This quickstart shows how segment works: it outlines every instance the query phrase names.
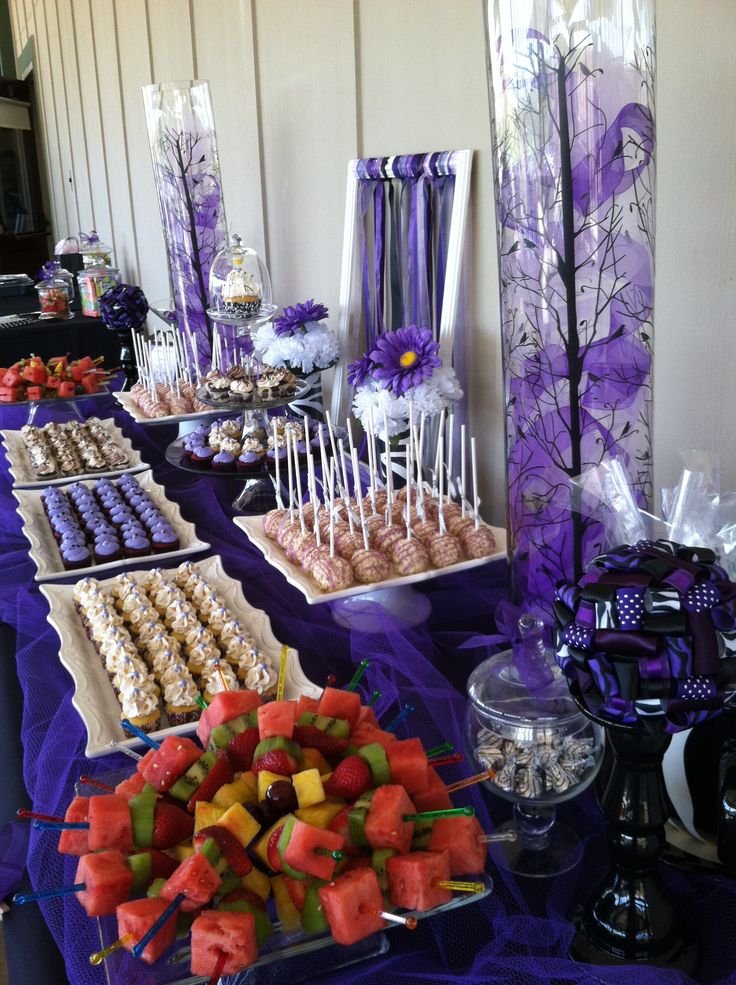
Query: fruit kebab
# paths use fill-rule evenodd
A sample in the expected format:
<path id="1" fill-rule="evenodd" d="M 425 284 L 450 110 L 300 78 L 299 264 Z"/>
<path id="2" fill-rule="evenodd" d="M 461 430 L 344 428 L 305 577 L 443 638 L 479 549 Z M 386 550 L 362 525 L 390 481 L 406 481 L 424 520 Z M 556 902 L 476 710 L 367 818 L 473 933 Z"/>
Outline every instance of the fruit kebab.
<path id="1" fill-rule="evenodd" d="M 434 767 L 455 759 L 447 742 L 426 752 L 418 738 L 402 739 L 380 727 L 373 710 L 355 690 L 327 685 L 319 697 L 265 702 L 254 691 L 219 692 L 203 712 L 196 732 L 202 745 L 182 736 L 168 736 L 161 744 L 148 739 L 149 749 L 136 765 L 136 771 L 110 794 L 74 798 L 62 822 L 41 820 L 39 825 L 61 827 L 60 850 L 81 856 L 76 884 L 53 893 L 93 893 L 89 909 L 117 910 L 119 940 L 91 958 L 100 960 L 120 947 L 147 961 L 157 961 L 172 945 L 178 927 L 192 933 L 192 972 L 207 976 L 233 974 L 252 963 L 273 931 L 272 914 L 279 920 L 282 934 L 330 932 L 338 943 L 354 942 L 394 921 L 413 928 L 416 917 L 392 913 L 393 908 L 428 911 L 450 900 L 454 892 L 484 892 L 488 884 L 477 879 L 487 863 L 487 843 L 497 837 L 484 833 L 471 807 L 454 807 L 448 792 L 488 778 L 487 772 L 447 787 Z M 110 888 L 102 905 L 93 860 L 117 855 L 117 889 Z M 155 831 L 158 816 L 176 818 L 183 827 L 171 836 L 164 854 Z M 145 881 L 131 872 L 131 859 L 148 857 Z M 169 871 L 154 870 L 162 853 Z"/>

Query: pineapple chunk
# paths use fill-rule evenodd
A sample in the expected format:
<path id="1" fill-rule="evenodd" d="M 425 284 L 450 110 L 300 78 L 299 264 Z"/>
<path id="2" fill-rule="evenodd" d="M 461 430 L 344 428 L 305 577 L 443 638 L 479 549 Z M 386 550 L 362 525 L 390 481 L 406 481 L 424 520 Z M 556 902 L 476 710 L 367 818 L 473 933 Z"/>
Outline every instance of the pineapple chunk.
<path id="1" fill-rule="evenodd" d="M 327 828 L 335 816 L 345 807 L 346 803 L 344 800 L 335 798 L 314 805 L 298 809 L 294 812 L 296 817 L 302 821 L 319 828 Z"/>
<path id="2" fill-rule="evenodd" d="M 270 895 L 271 887 L 271 881 L 269 877 L 260 870 L 254 867 L 246 876 L 242 877 L 242 884 L 244 888 L 255 892 L 265 900 Z"/>
<path id="3" fill-rule="evenodd" d="M 302 771 L 293 775 L 292 780 L 297 796 L 299 808 L 306 808 L 324 801 L 325 797 L 323 786 L 318 769 L 315 768 Z"/>
<path id="4" fill-rule="evenodd" d="M 187 858 L 194 854 L 194 847 L 190 844 L 181 844 L 173 848 L 174 856 L 178 862 L 182 862 Z"/>
<path id="5" fill-rule="evenodd" d="M 264 770 L 258 773 L 258 800 L 262 800 L 265 799 L 266 790 L 267 790 L 271 783 L 281 780 L 291 782 L 291 778 L 287 776 L 283 776 Z"/>
<path id="6" fill-rule="evenodd" d="M 195 835 L 202 828 L 215 824 L 224 813 L 225 808 L 213 803 L 202 801 L 197 801 L 195 805 L 195 820 L 194 831 Z"/>
<path id="7" fill-rule="evenodd" d="M 304 770 L 312 769 L 316 769 L 322 774 L 331 772 L 331 767 L 329 763 L 319 751 L 310 747 L 302 748 L 302 753 L 303 759 L 302 764 Z"/>
<path id="8" fill-rule="evenodd" d="M 281 876 L 276 876 L 271 879 L 272 890 L 278 916 L 281 923 L 281 928 L 282 932 L 287 933 L 301 928 L 301 917 L 298 910 L 292 901 L 290 896 Z"/>
<path id="9" fill-rule="evenodd" d="M 238 802 L 229 807 L 216 824 L 225 828 L 239 840 L 243 847 L 247 846 L 260 831 L 261 826 L 251 814 Z"/>
<path id="10" fill-rule="evenodd" d="M 254 774 L 243 774 L 240 778 L 228 783 L 223 784 L 214 795 L 212 803 L 216 804 L 225 810 L 235 804 L 240 804 L 257 799 L 257 786 Z M 252 777 L 252 782 L 244 777 Z"/>
<path id="11" fill-rule="evenodd" d="M 289 818 L 294 816 L 292 814 L 288 814 L 277 820 L 258 840 L 252 847 L 252 850 L 264 865 L 269 866 L 267 851 L 269 838 L 274 831 L 285 823 Z"/>

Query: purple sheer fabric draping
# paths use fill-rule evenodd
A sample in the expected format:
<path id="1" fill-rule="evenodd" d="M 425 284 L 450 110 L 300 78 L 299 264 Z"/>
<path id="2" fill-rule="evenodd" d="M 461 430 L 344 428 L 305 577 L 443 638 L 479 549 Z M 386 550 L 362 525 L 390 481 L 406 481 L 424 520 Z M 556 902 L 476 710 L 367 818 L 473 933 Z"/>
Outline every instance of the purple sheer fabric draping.
<path id="1" fill-rule="evenodd" d="M 356 164 L 356 174 L 359 180 L 360 239 L 362 259 L 363 318 L 365 331 L 364 349 L 371 348 L 380 334 L 410 323 L 432 328 L 435 338 L 439 338 L 450 222 L 454 192 L 453 151 L 390 157 L 361 159 Z"/>
<path id="2" fill-rule="evenodd" d="M 427 748 L 447 739 L 462 749 L 461 725 L 465 707 L 465 680 L 485 652 L 457 649 L 469 635 L 494 632 L 491 615 L 505 593 L 506 571 L 502 565 L 488 565 L 461 577 L 440 578 L 421 587 L 433 604 L 428 626 L 401 631 L 388 624 L 369 635 L 336 627 L 327 605 L 312 606 L 263 560 L 231 523 L 231 503 L 237 481 L 195 477 L 166 465 L 162 451 L 175 434 L 172 427 L 141 428 L 118 409 L 112 414 L 182 510 L 223 558 L 227 572 L 241 581 L 248 600 L 269 612 L 277 637 L 296 646 L 306 674 L 318 684 L 331 672 L 347 683 L 361 657 L 372 661 L 363 683 L 367 694 L 377 687 L 383 692 L 377 711 L 386 723 L 406 701 L 416 710 L 399 729 L 400 736 L 419 735 Z M 573 930 L 566 917 L 608 867 L 602 819 L 590 793 L 560 808 L 560 818 L 586 838 L 586 857 L 582 868 L 543 885 L 519 881 L 491 865 L 495 892 L 483 902 L 422 922 L 413 934 L 398 928 L 389 934 L 391 949 L 383 958 L 319 977 L 328 985 L 390 985 L 500 982 L 545 985 L 551 981 L 629 985 L 631 968 L 597 968 L 574 964 L 566 957 Z M 46 621 L 47 605 L 35 584 L 3 457 L 0 484 L 0 617 L 18 629 L 17 671 L 24 692 L 23 731 L 25 780 L 36 811 L 63 813 L 80 773 L 101 774 L 130 765 L 120 754 L 91 762 L 84 759 L 85 730 L 72 704 L 73 682 L 57 660 L 58 639 Z M 736 914 L 736 884 L 719 877 L 690 877 L 668 869 L 665 876 L 701 938 L 703 957 L 696 979 L 701 983 L 736 984 L 736 940 L 726 931 Z M 45 903 L 43 913 L 65 957 L 70 981 L 76 985 L 103 985 L 105 972 L 88 964 L 88 955 L 99 948 L 96 927 L 72 898 Z M 35 889 L 73 882 L 75 861 L 57 854 L 55 834 L 32 832 L 29 870 Z M 456 795 L 456 804 L 473 803 L 485 831 L 508 818 L 508 805 L 474 788 Z M 672 985 L 685 982 L 683 976 L 650 968 L 636 968 L 637 985 Z M 135 970 L 120 985 L 152 985 L 157 979 L 144 963 L 130 964 Z M 22 411 L 2 410 L 0 427 L 18 427 L 23 422 Z M 462 764 L 443 768 L 447 783 L 460 778 L 466 771 Z M 109 414 L 111 407 L 94 403 L 96 413 Z"/>

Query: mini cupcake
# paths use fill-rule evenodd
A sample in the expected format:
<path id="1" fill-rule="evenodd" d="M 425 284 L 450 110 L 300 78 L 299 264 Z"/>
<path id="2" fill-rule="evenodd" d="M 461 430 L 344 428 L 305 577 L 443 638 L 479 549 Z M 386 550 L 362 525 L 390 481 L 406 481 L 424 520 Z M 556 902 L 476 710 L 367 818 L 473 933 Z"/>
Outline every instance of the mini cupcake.
<path id="1" fill-rule="evenodd" d="M 162 525 L 151 533 L 151 541 L 154 553 L 160 553 L 177 550 L 180 546 L 180 542 L 178 537 L 169 525 Z"/>
<path id="2" fill-rule="evenodd" d="M 110 537 L 106 537 L 95 541 L 94 548 L 94 558 L 97 563 L 102 564 L 119 560 L 122 556 L 120 544 L 118 540 Z"/>
<path id="3" fill-rule="evenodd" d="M 68 546 L 60 550 L 61 559 L 65 570 L 77 570 L 88 566 L 92 563 L 89 548 L 81 546 Z"/>
<path id="4" fill-rule="evenodd" d="M 213 450 L 206 446 L 200 446 L 192 451 L 191 461 L 191 465 L 198 469 L 205 470 L 211 468 L 213 459 L 215 454 Z"/>
<path id="5" fill-rule="evenodd" d="M 123 544 L 123 550 L 125 557 L 137 557 L 144 556 L 151 553 L 151 543 L 148 538 L 140 534 L 129 533 L 124 537 Z"/>
<path id="6" fill-rule="evenodd" d="M 209 662 L 202 672 L 199 686 L 203 688 L 203 699 L 209 704 L 218 692 L 238 690 L 239 686 L 237 678 L 229 664 L 218 657 Z"/>
<path id="7" fill-rule="evenodd" d="M 135 688 L 129 692 L 121 702 L 121 718 L 129 720 L 132 724 L 142 731 L 149 733 L 156 731 L 160 727 L 161 719 L 161 711 L 158 698 L 152 693 L 141 688 Z"/>
<path id="8" fill-rule="evenodd" d="M 235 458 L 230 452 L 220 451 L 212 458 L 212 467 L 214 471 L 221 472 L 231 472 L 235 471 Z"/>
<path id="9" fill-rule="evenodd" d="M 229 378 L 225 376 L 216 376 L 207 382 L 205 386 L 209 398 L 216 401 L 227 401 L 230 396 L 230 392 L 231 382 Z"/>
<path id="10" fill-rule="evenodd" d="M 199 720 L 201 712 L 197 699 L 199 695 L 199 690 L 191 675 L 187 674 L 174 681 L 168 682 L 164 689 L 165 710 L 171 726 L 193 723 Z"/>

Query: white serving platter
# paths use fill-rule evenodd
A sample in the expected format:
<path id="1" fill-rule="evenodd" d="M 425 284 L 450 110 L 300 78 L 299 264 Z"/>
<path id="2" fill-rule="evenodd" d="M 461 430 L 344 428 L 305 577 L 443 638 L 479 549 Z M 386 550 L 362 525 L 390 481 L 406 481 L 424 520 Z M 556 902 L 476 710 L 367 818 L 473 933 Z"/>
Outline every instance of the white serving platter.
<path id="1" fill-rule="evenodd" d="M 161 562 L 208 549 L 212 545 L 199 539 L 193 524 L 183 518 L 178 504 L 169 500 L 166 496 L 164 488 L 155 482 L 152 471 L 148 470 L 137 475 L 137 481 L 172 526 L 179 539 L 180 547 L 174 550 L 146 555 L 120 559 L 70 571 L 64 568 L 56 541 L 43 507 L 41 489 L 14 489 L 13 494 L 18 502 L 17 511 L 23 522 L 23 532 L 31 545 L 29 553 L 37 568 L 35 581 L 47 581 L 89 575 L 148 562 L 160 567 Z M 90 488 L 96 480 L 92 479 L 82 483 Z"/>
<path id="2" fill-rule="evenodd" d="M 72 702 L 88 730 L 85 754 L 88 758 L 97 758 L 116 752 L 110 745 L 111 741 L 133 748 L 142 744 L 139 739 L 126 737 L 120 724 L 121 708 L 101 659 L 87 635 L 74 605 L 74 585 L 47 584 L 39 587 L 51 606 L 48 620 L 60 638 L 59 658 L 74 680 L 75 690 Z M 273 668 L 279 672 L 282 646 L 274 636 L 268 615 L 264 611 L 251 606 L 244 597 L 241 585 L 224 572 L 221 556 L 217 555 L 196 563 L 197 568 L 246 627 L 260 651 L 270 657 Z M 302 694 L 319 697 L 322 689 L 311 683 L 302 671 L 297 651 L 289 647 L 284 692 L 285 699 L 295 698 Z M 167 736 L 191 733 L 197 728 L 194 723 L 165 727 L 151 734 L 152 739 L 161 740 Z M 131 578 L 140 582 L 147 572 L 130 572 Z M 102 588 L 110 588 L 113 579 L 101 581 Z M 168 571 L 173 577 L 176 568 Z"/>
<path id="3" fill-rule="evenodd" d="M 148 467 L 130 441 L 111 419 L 101 419 L 100 423 L 108 432 L 110 436 L 128 456 L 128 463 L 124 466 L 112 469 L 39 479 L 35 475 L 30 462 L 23 439 L 19 430 L 0 430 L 14 486 L 20 488 L 32 488 L 63 484 L 80 479 L 109 477 L 128 472 L 138 472 Z"/>
<path id="4" fill-rule="evenodd" d="M 455 574 L 506 558 L 506 533 L 504 529 L 490 526 L 496 542 L 496 552 L 486 557 L 463 561 L 446 567 L 404 576 L 396 575 L 379 582 L 367 584 L 355 584 L 345 589 L 331 592 L 323 591 L 306 571 L 289 561 L 285 553 L 276 542 L 269 539 L 263 531 L 263 517 L 233 517 L 233 523 L 244 531 L 251 542 L 259 549 L 270 564 L 284 575 L 288 582 L 301 591 L 310 605 L 351 597 L 378 590 L 424 582 L 446 575 Z"/>
<path id="5" fill-rule="evenodd" d="M 213 408 L 181 415 L 169 415 L 159 418 L 148 418 L 135 403 L 129 392 L 116 391 L 113 395 L 118 402 L 136 423 L 143 425 L 156 425 L 175 424 L 184 422 L 195 421 L 217 417 L 227 413 L 228 408 Z"/>

